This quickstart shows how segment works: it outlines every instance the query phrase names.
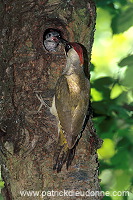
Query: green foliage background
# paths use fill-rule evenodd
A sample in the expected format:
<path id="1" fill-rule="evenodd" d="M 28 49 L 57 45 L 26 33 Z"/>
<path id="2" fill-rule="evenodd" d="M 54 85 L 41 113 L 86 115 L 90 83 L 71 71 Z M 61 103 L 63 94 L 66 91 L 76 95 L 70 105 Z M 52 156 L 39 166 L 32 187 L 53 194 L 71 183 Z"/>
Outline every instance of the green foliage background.
<path id="1" fill-rule="evenodd" d="M 94 110 L 94 121 L 97 131 L 97 132 L 104 141 L 103 146 L 98 151 L 100 162 L 100 173 L 99 177 L 101 180 L 101 186 L 103 191 L 110 191 L 110 196 L 104 196 L 104 200 L 133 200 L 133 0 L 96 0 L 97 8 L 97 18 L 95 38 L 93 47 L 92 58 L 91 84 L 92 90 L 91 94 L 92 98 L 92 106 Z M 114 194 L 117 196 L 113 195 L 113 191 L 122 191 Z M 124 191 L 128 191 L 127 195 L 122 192 Z"/>
<path id="2" fill-rule="evenodd" d="M 123 196 L 119 194 L 121 196 L 114 196 L 112 195 L 104 197 L 105 200 L 133 200 L 133 126 L 133 120 L 132 116 L 133 112 L 133 79 L 132 81 L 133 73 L 133 0 L 95 0 L 97 5 L 97 20 L 95 38 L 92 54 L 91 81 L 92 93 L 91 91 L 92 104 L 94 111 L 94 121 L 97 131 L 97 132 L 104 141 L 103 146 L 98 151 L 100 162 L 100 172 L 101 186 L 103 191 L 110 191 L 110 193 L 114 191 L 128 191 L 130 196 Z M 0 178 L 0 188 L 2 188 L 4 184 Z M 2 199 L 1 195 L 0 199 Z"/>

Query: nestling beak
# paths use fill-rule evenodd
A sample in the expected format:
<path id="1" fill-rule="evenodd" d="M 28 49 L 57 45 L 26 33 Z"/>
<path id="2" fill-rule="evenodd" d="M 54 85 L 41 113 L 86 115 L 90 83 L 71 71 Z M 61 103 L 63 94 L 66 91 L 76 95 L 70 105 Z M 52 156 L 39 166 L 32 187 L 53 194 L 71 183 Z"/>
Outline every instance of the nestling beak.
<path id="1" fill-rule="evenodd" d="M 60 41 L 58 37 L 54 37 L 54 36 L 50 39 L 53 41 L 57 43 L 60 43 Z"/>
<path id="2" fill-rule="evenodd" d="M 50 39 L 53 41 L 57 43 L 61 43 L 65 45 L 69 42 L 68 41 L 64 39 L 59 36 L 54 37 L 56 36 L 54 36 Z"/>

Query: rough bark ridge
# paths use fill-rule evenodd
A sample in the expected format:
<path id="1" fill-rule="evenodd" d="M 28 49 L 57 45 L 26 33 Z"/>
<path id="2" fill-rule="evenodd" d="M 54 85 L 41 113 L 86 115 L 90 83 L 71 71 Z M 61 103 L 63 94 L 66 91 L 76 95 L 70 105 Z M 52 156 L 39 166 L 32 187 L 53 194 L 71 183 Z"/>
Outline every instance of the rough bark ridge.
<path id="1" fill-rule="evenodd" d="M 64 37 L 70 41 L 74 41 L 82 43 L 87 48 L 88 52 L 89 62 L 90 62 L 91 51 L 93 40 L 96 14 L 94 3 L 90 0 L 65 1 L 57 0 L 9 0 L 0 2 L 0 13 L 1 17 L 0 26 L 1 30 L 0 33 L 1 45 L 0 49 L 1 53 L 0 80 L 0 91 L 1 99 L 0 104 L 1 108 L 0 121 L 1 132 L 0 130 L 2 176 L 6 186 L 3 190 L 3 195 L 5 200 L 48 199 L 86 199 L 95 200 L 101 199 L 101 197 L 72 197 L 62 196 L 58 197 L 42 196 L 41 191 L 53 191 L 73 190 L 84 191 L 88 190 L 95 191 L 99 191 L 98 170 L 98 166 L 96 150 L 99 143 L 94 131 L 92 122 L 90 119 L 77 148 L 75 157 L 71 167 L 67 171 L 64 166 L 61 173 L 58 174 L 52 171 L 53 152 L 57 139 L 57 127 L 55 119 L 50 113 L 48 109 L 44 107 L 37 113 L 40 103 L 36 96 L 36 93 L 42 95 L 45 100 L 50 106 L 54 90 L 55 84 L 65 64 L 65 58 L 61 46 L 56 53 L 52 54 L 45 51 L 42 44 L 43 32 L 48 28 L 58 28 L 64 33 Z M 40 196 L 21 196 L 20 191 L 40 191 Z"/>

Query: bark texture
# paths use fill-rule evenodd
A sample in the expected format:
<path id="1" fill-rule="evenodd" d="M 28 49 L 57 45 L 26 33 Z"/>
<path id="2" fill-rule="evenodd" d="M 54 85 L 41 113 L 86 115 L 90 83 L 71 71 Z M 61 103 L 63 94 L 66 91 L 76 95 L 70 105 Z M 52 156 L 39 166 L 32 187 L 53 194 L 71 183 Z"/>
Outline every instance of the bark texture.
<path id="1" fill-rule="evenodd" d="M 39 113 L 37 113 L 40 103 L 35 94 L 41 94 L 46 102 L 50 105 L 53 97 L 55 85 L 65 65 L 65 57 L 61 45 L 56 53 L 49 53 L 43 47 L 42 41 L 44 31 L 48 28 L 56 28 L 61 30 L 67 40 L 81 43 L 87 48 L 88 54 L 88 64 L 90 63 L 91 51 L 93 40 L 96 14 L 95 5 L 91 0 L 72 0 L 68 1 L 56 0 L 9 0 L 0 2 L 0 13 L 1 17 L 0 26 L 0 40 L 1 44 L 0 48 L 1 54 L 0 63 L 1 61 L 0 72 L 0 93 L 1 97 L 0 104 L 0 125 L 1 129 L 0 134 L 2 176 L 5 183 L 5 186 L 2 192 L 5 200 L 23 200 L 30 199 L 34 200 L 43 199 L 83 199 L 98 200 L 102 197 L 89 196 L 75 197 L 60 196 L 60 197 L 41 196 L 41 191 L 61 191 L 65 190 L 88 191 L 100 191 L 98 176 L 98 164 L 96 150 L 99 146 L 99 140 L 95 134 L 91 118 L 88 123 L 76 150 L 76 154 L 72 165 L 68 171 L 63 167 L 62 172 L 58 174 L 52 170 L 53 162 L 53 154 L 58 135 L 56 121 L 47 108 L 43 106 Z M 40 191 L 40 196 L 21 196 L 20 191 Z"/>

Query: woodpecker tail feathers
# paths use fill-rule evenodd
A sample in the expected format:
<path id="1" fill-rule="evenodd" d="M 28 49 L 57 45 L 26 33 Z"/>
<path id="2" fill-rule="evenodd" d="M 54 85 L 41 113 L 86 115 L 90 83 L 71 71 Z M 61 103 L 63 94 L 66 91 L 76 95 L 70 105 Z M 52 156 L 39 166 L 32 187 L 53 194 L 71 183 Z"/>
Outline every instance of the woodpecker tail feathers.
<path id="1" fill-rule="evenodd" d="M 61 146 L 58 144 L 57 148 L 54 154 L 54 159 L 53 170 L 56 170 L 58 174 L 60 172 L 64 164 L 66 163 L 66 167 L 67 171 L 72 162 L 74 158 L 76 148 L 76 144 L 72 149 L 67 148 L 69 147 L 66 148 L 67 145 L 66 144 L 62 146 Z"/>
<path id="2" fill-rule="evenodd" d="M 72 162 L 75 154 L 76 146 L 78 145 L 74 144 L 76 145 L 71 149 L 68 148 L 68 145 L 65 137 L 62 130 L 60 128 L 60 132 L 58 141 L 54 155 L 54 159 L 53 170 L 56 170 L 58 174 L 58 172 L 60 172 L 64 164 L 66 163 L 66 168 L 68 169 Z"/>

